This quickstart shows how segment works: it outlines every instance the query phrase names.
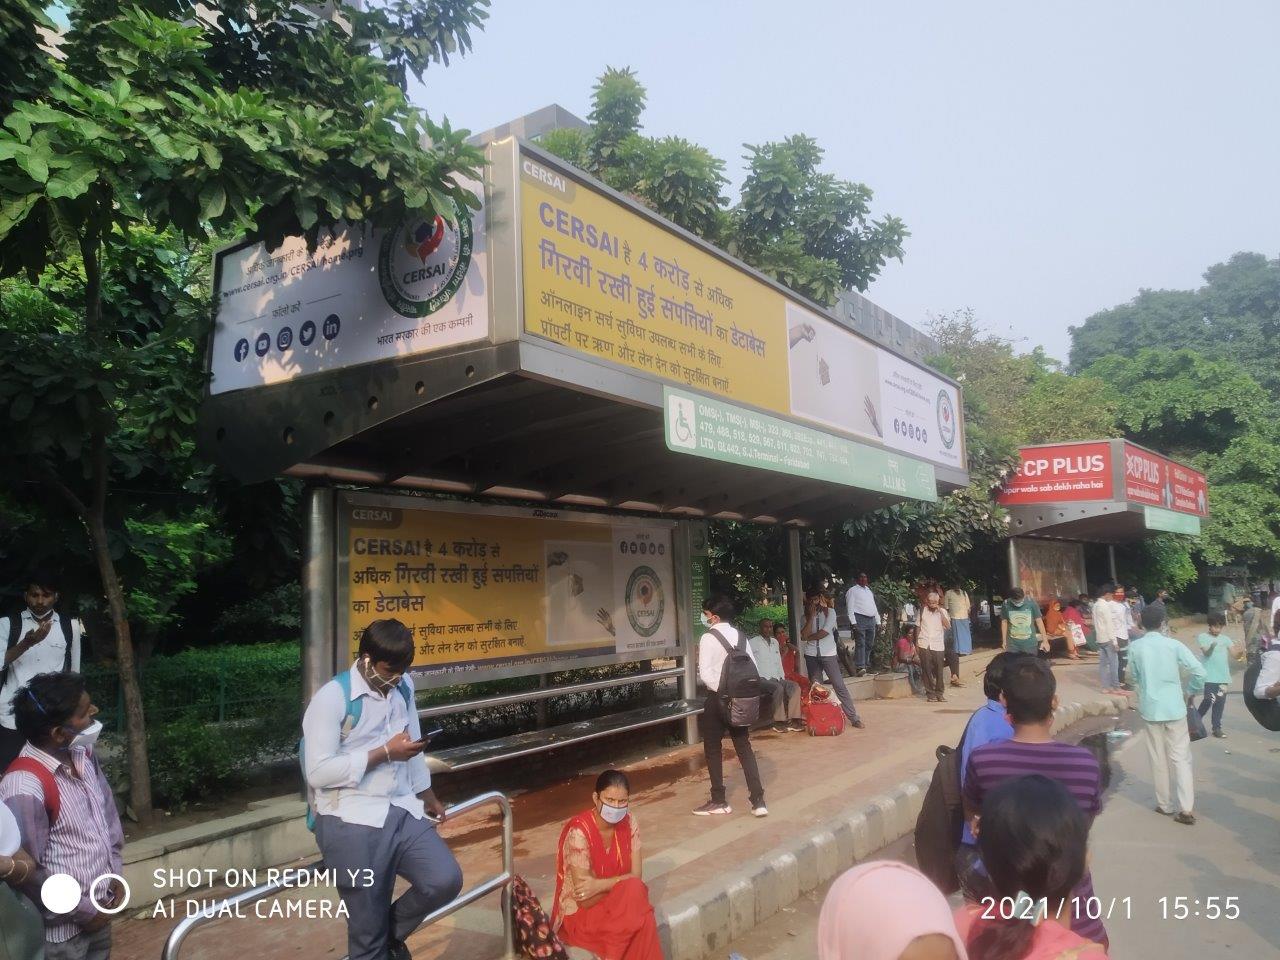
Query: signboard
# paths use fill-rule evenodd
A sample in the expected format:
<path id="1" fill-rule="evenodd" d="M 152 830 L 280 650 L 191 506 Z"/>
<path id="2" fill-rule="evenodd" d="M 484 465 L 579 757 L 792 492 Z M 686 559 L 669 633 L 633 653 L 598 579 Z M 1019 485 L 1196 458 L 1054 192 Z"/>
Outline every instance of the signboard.
<path id="1" fill-rule="evenodd" d="M 345 638 L 353 659 L 360 634 L 372 619 L 398 618 L 414 632 L 417 650 L 412 670 L 421 688 L 679 654 L 672 549 L 673 523 L 546 510 L 495 507 L 368 494 L 346 494 L 339 498 L 339 636 Z"/>
<path id="2" fill-rule="evenodd" d="M 1020 463 L 1015 476 L 1008 481 L 998 497 L 998 502 L 1008 505 L 1032 503 L 1079 501 L 1113 499 L 1114 491 L 1111 446 L 1109 441 L 1029 447 L 1020 451 Z"/>
<path id="3" fill-rule="evenodd" d="M 697 394 L 668 387 L 664 389 L 665 438 L 668 449 L 716 460 L 832 482 L 919 500 L 937 501 L 936 478 L 932 465 Z"/>
<path id="4" fill-rule="evenodd" d="M 367 362 L 432 351 L 489 337 L 485 216 L 482 210 L 455 210 L 456 224 L 440 216 L 410 219 L 386 231 L 349 226 L 322 240 L 314 252 L 309 252 L 303 237 L 289 237 L 279 249 L 269 250 L 261 243 L 232 248 L 218 255 L 214 294 L 216 319 L 211 349 L 211 394 L 267 385 Z M 480 184 L 472 184 L 477 197 L 484 197 Z"/>
<path id="5" fill-rule="evenodd" d="M 1130 501 L 1178 512 L 1207 516 L 1207 482 L 1204 474 L 1169 459 L 1126 442 L 1123 451 L 1124 465 L 1125 496 Z"/>
<path id="6" fill-rule="evenodd" d="M 1191 535 L 1199 535 L 1201 531 L 1200 517 L 1188 514 L 1148 506 L 1143 508 L 1144 522 L 1147 529 Z"/>
<path id="7" fill-rule="evenodd" d="M 790 298 L 773 285 L 528 153 L 520 154 L 521 252 L 525 334 L 551 341 L 567 349 L 724 400 L 803 420 L 960 470 L 966 469 L 958 389 L 942 378 L 891 353 Z"/>
<path id="8" fill-rule="evenodd" d="M 1018 574 L 1018 584 L 1045 609 L 1052 598 L 1065 599 L 1086 592 L 1083 543 L 1019 537 L 1014 540 Z"/>

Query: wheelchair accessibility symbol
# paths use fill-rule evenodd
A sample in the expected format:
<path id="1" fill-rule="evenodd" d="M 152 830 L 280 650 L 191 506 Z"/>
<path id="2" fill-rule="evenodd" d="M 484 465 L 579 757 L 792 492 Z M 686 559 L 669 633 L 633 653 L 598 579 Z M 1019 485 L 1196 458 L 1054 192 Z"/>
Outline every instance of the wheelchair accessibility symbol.
<path id="1" fill-rule="evenodd" d="M 669 442 L 672 447 L 692 450 L 697 449 L 697 431 L 696 408 L 694 400 L 671 396 L 668 413 L 669 423 Z"/>

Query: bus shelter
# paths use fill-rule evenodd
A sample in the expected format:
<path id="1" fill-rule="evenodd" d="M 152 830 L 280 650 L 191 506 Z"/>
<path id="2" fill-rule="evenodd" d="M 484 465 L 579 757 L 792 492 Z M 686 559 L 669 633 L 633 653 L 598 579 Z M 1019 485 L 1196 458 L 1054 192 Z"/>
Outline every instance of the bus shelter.
<path id="1" fill-rule="evenodd" d="M 1208 513 L 1206 477 L 1199 471 L 1126 440 L 1114 439 L 1022 447 L 1018 469 L 997 496 L 1009 513 L 1008 572 L 1011 585 L 1020 585 L 1039 600 L 1076 595 L 1104 578 L 1095 573 L 1092 581 L 1087 577 L 1085 545 L 1105 544 L 1107 557 L 1106 577 L 1116 583 L 1115 546 L 1167 533 L 1197 535 Z"/>
<path id="2" fill-rule="evenodd" d="M 311 249 L 298 237 L 274 251 L 250 242 L 219 251 L 215 274 L 216 325 L 208 353 L 209 383 L 199 425 L 202 451 L 246 484 L 281 475 L 307 479 L 303 646 L 306 697 L 350 662 L 360 630 L 375 617 L 394 615 L 412 628 L 419 647 L 412 674 L 419 689 L 670 657 L 689 701 L 696 691 L 695 619 L 708 584 L 705 519 L 724 518 L 789 526 L 792 597 L 799 592 L 799 529 L 910 498 L 929 500 L 967 483 L 961 397 L 956 383 L 845 328 L 825 311 L 530 144 L 508 139 L 487 145 L 486 180 L 471 185 L 480 209 L 406 221 L 386 230 L 339 229 Z M 455 705 L 476 710 L 498 699 Z"/>

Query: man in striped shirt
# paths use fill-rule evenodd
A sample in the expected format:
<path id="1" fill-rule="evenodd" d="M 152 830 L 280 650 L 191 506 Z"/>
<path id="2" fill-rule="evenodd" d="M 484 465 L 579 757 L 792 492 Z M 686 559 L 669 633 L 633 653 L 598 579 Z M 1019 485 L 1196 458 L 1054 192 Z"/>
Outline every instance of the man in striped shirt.
<path id="1" fill-rule="evenodd" d="M 1102 808 L 1102 773 L 1098 760 L 1088 748 L 1058 742 L 1052 738 L 1053 717 L 1057 704 L 1055 676 L 1046 662 L 1026 656 L 1007 670 L 1002 687 L 1006 708 L 1013 727 L 1013 738 L 978 746 L 969 757 L 963 777 L 963 798 L 965 813 L 975 837 L 980 833 L 983 798 L 998 784 L 1012 778 L 1038 774 L 1060 782 L 1092 820 Z M 1108 937 L 1101 919 L 1088 916 L 1099 911 L 1089 905 L 1094 895 L 1090 873 L 1086 872 L 1068 904 L 1072 908 L 1071 929 L 1082 937 L 1106 945 Z"/>
<path id="2" fill-rule="evenodd" d="M 110 920 L 122 905 L 123 888 L 119 880 L 95 881 L 107 874 L 122 874 L 123 832 L 112 794 L 92 749 L 102 727 L 81 676 L 74 673 L 47 673 L 34 676 L 14 697 L 13 707 L 17 729 L 27 740 L 14 767 L 0 779 L 0 797 L 19 824 L 23 847 L 37 864 L 20 889 L 41 908 L 45 921 L 45 960 L 108 960 L 111 948 Z M 55 913 L 42 906 L 41 887 L 51 874 L 68 874 L 79 887 L 79 899 L 68 912 Z"/>

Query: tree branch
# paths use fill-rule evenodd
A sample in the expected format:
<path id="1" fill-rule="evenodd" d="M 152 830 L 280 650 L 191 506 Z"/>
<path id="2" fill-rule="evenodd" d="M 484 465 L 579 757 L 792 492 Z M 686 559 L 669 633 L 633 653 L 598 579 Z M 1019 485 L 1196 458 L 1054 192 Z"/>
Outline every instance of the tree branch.
<path id="1" fill-rule="evenodd" d="M 36 461 L 36 470 L 42 475 L 46 482 L 62 496 L 76 513 L 83 519 L 88 519 L 88 509 L 80 498 L 57 474 L 45 460 L 40 459 Z"/>

